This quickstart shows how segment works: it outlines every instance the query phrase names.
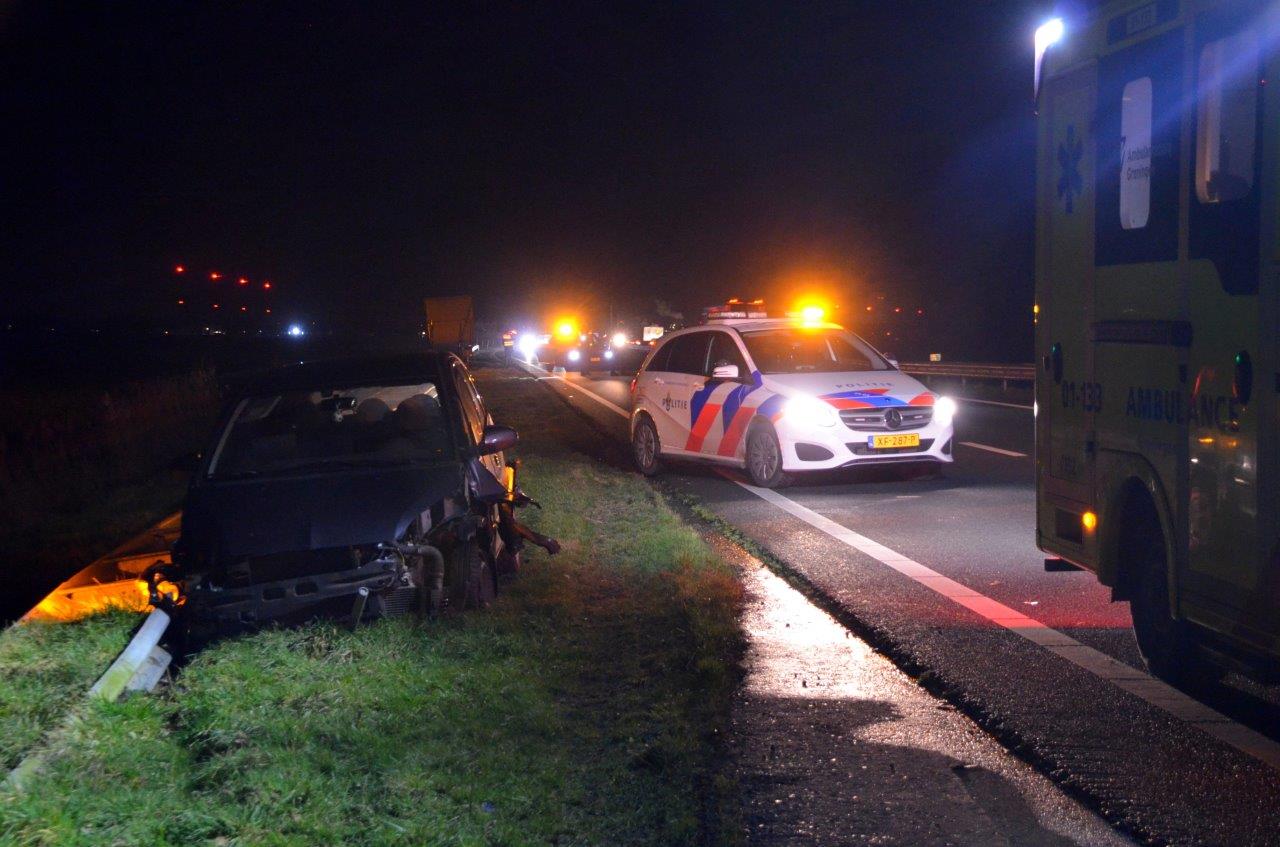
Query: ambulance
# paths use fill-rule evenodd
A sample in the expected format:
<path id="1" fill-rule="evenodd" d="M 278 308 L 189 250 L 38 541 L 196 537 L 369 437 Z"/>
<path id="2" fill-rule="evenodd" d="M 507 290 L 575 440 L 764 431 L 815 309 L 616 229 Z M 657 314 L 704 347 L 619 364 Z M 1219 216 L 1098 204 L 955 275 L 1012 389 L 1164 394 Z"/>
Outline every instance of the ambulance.
<path id="1" fill-rule="evenodd" d="M 773 489 L 788 484 L 797 472 L 879 464 L 937 467 L 952 462 L 954 400 L 934 394 L 857 336 L 834 323 L 800 317 L 769 318 L 763 308 L 737 309 L 733 300 L 727 309 L 710 310 L 703 325 L 667 334 L 647 358 L 632 385 L 633 403 L 631 434 L 636 467 L 649 476 L 658 472 L 664 457 L 698 460 L 744 468 L 756 485 Z"/>
<path id="2" fill-rule="evenodd" d="M 1107 3 L 1087 16 L 1052 20 L 1037 30 L 1035 75 L 1038 124 L 1035 329 L 1037 541 L 1051 570 L 1074 565 L 1094 572 L 1117 600 L 1129 600 L 1137 643 L 1152 673 L 1176 684 L 1212 680 L 1229 668 L 1274 681 L 1280 656 L 1280 408 L 1280 226 L 1280 89 L 1277 85 L 1280 3 L 1198 0 Z"/>

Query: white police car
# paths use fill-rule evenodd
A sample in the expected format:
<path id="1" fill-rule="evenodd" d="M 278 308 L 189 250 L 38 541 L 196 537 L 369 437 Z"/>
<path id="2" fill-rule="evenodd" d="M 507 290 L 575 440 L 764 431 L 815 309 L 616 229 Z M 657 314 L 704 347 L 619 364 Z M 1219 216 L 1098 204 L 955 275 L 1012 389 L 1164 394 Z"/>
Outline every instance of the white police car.
<path id="1" fill-rule="evenodd" d="M 763 487 L 785 486 L 793 472 L 886 463 L 952 463 L 954 400 L 936 395 L 897 367 L 859 337 L 833 323 L 758 318 L 719 321 L 669 334 L 647 359 L 633 384 L 632 441 L 634 458 L 641 472 L 651 475 L 660 469 L 662 457 L 697 458 L 745 468 L 754 482 Z"/>

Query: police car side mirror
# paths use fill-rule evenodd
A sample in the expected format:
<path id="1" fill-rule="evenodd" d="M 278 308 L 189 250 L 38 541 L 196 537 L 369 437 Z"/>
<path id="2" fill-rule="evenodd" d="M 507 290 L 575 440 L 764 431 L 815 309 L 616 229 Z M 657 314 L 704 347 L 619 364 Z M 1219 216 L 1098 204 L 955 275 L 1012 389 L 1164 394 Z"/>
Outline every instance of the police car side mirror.
<path id="1" fill-rule="evenodd" d="M 712 378 L 716 380 L 736 380 L 740 378 L 739 369 L 737 365 L 733 364 L 717 364 L 713 369 Z"/>

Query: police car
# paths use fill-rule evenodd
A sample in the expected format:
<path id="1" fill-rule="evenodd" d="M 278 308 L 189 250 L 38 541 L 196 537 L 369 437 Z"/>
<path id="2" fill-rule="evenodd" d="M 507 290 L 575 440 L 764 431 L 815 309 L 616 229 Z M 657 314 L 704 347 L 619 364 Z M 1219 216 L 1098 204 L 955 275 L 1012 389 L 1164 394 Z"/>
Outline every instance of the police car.
<path id="1" fill-rule="evenodd" d="M 934 394 L 856 335 L 833 323 L 792 318 L 758 318 L 739 312 L 712 318 L 707 324 L 671 333 L 648 357 L 633 383 L 632 444 L 636 465 L 648 476 L 660 471 L 662 457 L 694 458 L 745 468 L 756 485 L 772 488 L 788 484 L 793 473 L 875 464 L 932 463 L 938 466 L 952 462 L 954 400 Z"/>

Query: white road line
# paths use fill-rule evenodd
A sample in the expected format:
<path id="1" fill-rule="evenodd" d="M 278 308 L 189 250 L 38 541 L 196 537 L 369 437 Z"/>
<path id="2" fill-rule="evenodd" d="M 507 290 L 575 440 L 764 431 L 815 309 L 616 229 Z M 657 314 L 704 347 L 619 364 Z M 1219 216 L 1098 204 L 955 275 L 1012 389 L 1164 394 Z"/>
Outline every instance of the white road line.
<path id="1" fill-rule="evenodd" d="M 1156 707 L 1176 718 L 1196 727 L 1218 740 L 1280 771 L 1280 744 L 1224 715 L 1143 672 L 1131 667 L 999 602 L 961 584 L 774 491 L 748 485 L 721 468 L 721 475 L 757 496 L 839 541 L 962 606 Z M 558 376 L 554 376 L 629 419 L 629 413 L 610 401 Z M 1017 456 L 1026 455 L 984 445 L 960 443 Z"/>
<path id="2" fill-rule="evenodd" d="M 1154 706 L 1276 769 L 1280 769 L 1280 744 L 1242 725 L 1160 681 L 994 600 L 844 526 L 774 491 L 749 485 L 722 471 L 726 478 L 787 513 L 939 594 Z"/>
<path id="3" fill-rule="evenodd" d="M 561 375 L 557 374 L 540 375 L 538 379 L 549 380 L 558 380 L 563 382 L 571 388 L 579 391 L 600 403 L 629 421 L 631 417 L 629 412 L 611 401 L 577 384 L 571 382 Z M 521 362 L 521 366 L 535 374 L 546 374 L 543 369 Z"/>
<path id="4" fill-rule="evenodd" d="M 961 397 L 955 397 L 954 399 L 960 402 L 969 403 L 973 403 L 1031 411 L 1033 410 L 1033 406 L 994 401 L 976 399 Z"/>
<path id="5" fill-rule="evenodd" d="M 973 448 L 1011 457 L 1027 457 L 1028 454 L 974 442 L 961 441 L 959 444 Z"/>

